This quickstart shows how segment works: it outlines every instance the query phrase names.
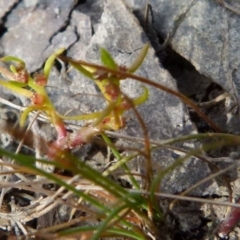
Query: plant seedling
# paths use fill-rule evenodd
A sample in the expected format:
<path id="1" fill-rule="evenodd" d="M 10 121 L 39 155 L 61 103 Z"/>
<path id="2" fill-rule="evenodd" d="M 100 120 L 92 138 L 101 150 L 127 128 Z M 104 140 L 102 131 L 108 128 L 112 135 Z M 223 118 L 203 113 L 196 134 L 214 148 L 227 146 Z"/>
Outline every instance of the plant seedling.
<path id="1" fill-rule="evenodd" d="M 1 85 L 13 91 L 30 99 L 30 104 L 22 113 L 20 119 L 20 126 L 23 126 L 29 113 L 36 110 L 43 112 L 47 115 L 51 123 L 55 127 L 57 134 L 57 140 L 50 144 L 48 156 L 51 158 L 61 156 L 64 151 L 70 149 L 80 146 L 85 143 L 90 141 L 94 136 L 105 130 L 118 130 L 124 127 L 124 112 L 132 108 L 122 91 L 120 81 L 126 79 L 121 76 L 121 74 L 115 75 L 97 68 L 90 68 L 77 63 L 73 60 L 62 55 L 65 49 L 59 49 L 47 59 L 42 73 L 35 73 L 32 78 L 27 70 L 24 60 L 11 56 L 7 56 L 1 59 L 2 62 L 11 63 L 9 69 L 4 67 L 0 66 L 0 72 L 7 80 L 0 80 L 0 85 Z M 49 97 L 45 87 L 47 84 L 50 72 L 56 58 L 59 58 L 67 62 L 80 72 L 94 81 L 102 93 L 107 103 L 106 108 L 101 111 L 89 114 L 76 116 L 63 116 L 58 113 L 55 108 Z M 101 60 L 104 65 L 109 68 L 120 72 L 127 72 L 132 73 L 137 70 L 142 63 L 147 53 L 150 44 L 145 44 L 138 57 L 135 61 L 129 68 L 118 65 L 106 49 L 101 49 Z M 92 124 L 81 128 L 76 132 L 72 134 L 67 133 L 64 121 L 68 119 L 83 120 L 96 119 Z M 144 103 L 148 97 L 148 91 L 145 87 L 143 94 L 135 99 L 132 100 L 134 106 Z"/>

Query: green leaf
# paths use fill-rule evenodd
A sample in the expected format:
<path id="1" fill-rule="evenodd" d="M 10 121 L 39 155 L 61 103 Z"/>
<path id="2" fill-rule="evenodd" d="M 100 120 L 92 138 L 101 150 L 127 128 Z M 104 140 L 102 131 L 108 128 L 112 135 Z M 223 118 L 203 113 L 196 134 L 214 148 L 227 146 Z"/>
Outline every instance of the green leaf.
<path id="1" fill-rule="evenodd" d="M 150 45 L 149 43 L 146 43 L 141 50 L 138 56 L 133 63 L 128 69 L 129 72 L 132 73 L 134 72 L 140 67 L 146 56 Z"/>
<path id="2" fill-rule="evenodd" d="M 118 68 L 118 66 L 110 54 L 106 49 L 102 48 L 100 49 L 101 53 L 101 60 L 102 62 L 105 66 L 115 70 L 119 69 Z"/>
<path id="3" fill-rule="evenodd" d="M 56 58 L 65 51 L 65 48 L 62 48 L 58 50 L 51 55 L 47 60 L 44 67 L 44 71 L 43 71 L 46 78 L 47 79 L 48 79 L 50 72 L 51 69 L 53 65 Z"/>
<path id="4" fill-rule="evenodd" d="M 29 113 L 35 110 L 39 110 L 39 107 L 38 106 L 34 107 L 32 106 L 30 106 L 26 108 L 22 113 L 20 117 L 20 119 L 19 123 L 20 127 L 23 127 L 27 118 Z"/>
<path id="5" fill-rule="evenodd" d="M 21 87 L 25 85 L 22 85 L 22 84 L 18 82 L 12 81 L 7 82 L 3 80 L 0 80 L 0 85 L 9 89 L 15 92 L 16 93 L 17 93 L 29 98 L 31 97 L 33 93 L 30 91 Z"/>
<path id="6" fill-rule="evenodd" d="M 26 83 L 24 83 L 12 80 L 7 81 L 12 85 L 13 85 L 20 88 L 26 87 L 28 84 Z"/>
<path id="7" fill-rule="evenodd" d="M 0 59 L 0 60 L 4 62 L 15 62 L 19 63 L 24 66 L 25 66 L 25 62 L 22 60 L 16 57 L 12 56 L 6 56 Z"/>
<path id="8" fill-rule="evenodd" d="M 97 111 L 99 112 L 96 112 L 88 114 L 77 115 L 71 116 L 60 115 L 59 113 L 59 115 L 62 119 L 69 120 L 89 120 L 99 118 L 101 115 L 102 117 L 102 111 Z"/>
<path id="9" fill-rule="evenodd" d="M 116 102 L 110 102 L 107 107 L 103 110 L 101 115 L 99 117 L 93 124 L 93 126 L 96 126 L 101 123 L 104 119 L 106 117 L 110 114 L 116 105 Z"/>
<path id="10" fill-rule="evenodd" d="M 112 227 L 110 228 L 105 230 L 104 234 L 107 235 L 107 234 L 111 234 L 116 238 L 118 237 L 122 239 L 131 239 L 143 240 L 147 239 L 143 236 L 142 236 L 140 232 L 136 231 L 131 231 L 128 229 Z M 79 226 L 81 227 L 76 227 L 66 228 L 65 230 L 59 231 L 58 236 L 66 236 L 76 234 L 80 235 L 79 234 L 79 233 L 84 232 L 96 231 L 98 228 L 98 226 Z"/>
<path id="11" fill-rule="evenodd" d="M 144 91 L 143 94 L 133 100 L 135 106 L 139 105 L 147 101 L 147 100 L 149 96 L 149 92 L 147 88 L 145 87 L 143 87 Z"/>
<path id="12" fill-rule="evenodd" d="M 118 160 L 116 164 L 113 165 L 109 168 L 103 172 L 103 176 L 106 176 L 110 174 L 110 173 L 118 168 L 120 168 L 120 166 L 123 166 L 124 169 L 126 174 L 128 174 L 129 177 L 133 186 L 137 189 L 140 189 L 140 187 L 138 183 L 132 174 L 126 163 L 127 162 L 132 159 L 138 156 L 138 153 L 127 157 L 122 158 L 121 154 L 119 152 L 115 146 L 111 141 L 109 137 L 103 132 L 102 131 L 101 135 L 103 139 L 110 148 L 113 154 L 117 160 Z"/>
<path id="13" fill-rule="evenodd" d="M 70 59 L 71 58 L 67 58 L 67 60 L 73 68 L 74 68 L 80 72 L 87 77 L 93 80 L 94 80 L 93 73 L 94 71 L 95 73 L 95 69 L 86 67 L 84 67 L 79 63 L 75 61 Z"/>
<path id="14" fill-rule="evenodd" d="M 11 72 L 16 73 L 17 73 L 17 71 L 14 65 L 11 64 L 10 67 Z"/>

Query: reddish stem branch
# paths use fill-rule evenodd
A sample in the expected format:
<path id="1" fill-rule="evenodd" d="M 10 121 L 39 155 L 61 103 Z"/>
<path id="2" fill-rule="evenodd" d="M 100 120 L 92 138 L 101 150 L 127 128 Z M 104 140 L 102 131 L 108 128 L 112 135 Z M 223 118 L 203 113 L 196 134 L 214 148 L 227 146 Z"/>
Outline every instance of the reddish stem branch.
<path id="1" fill-rule="evenodd" d="M 218 236 L 222 239 L 228 239 L 228 236 L 229 234 L 239 222 L 240 220 L 240 208 L 232 208 L 231 212 L 229 214 L 221 223 L 218 229 L 218 233 L 217 231 Z M 240 199 L 236 202 L 239 203 L 240 203 Z"/>

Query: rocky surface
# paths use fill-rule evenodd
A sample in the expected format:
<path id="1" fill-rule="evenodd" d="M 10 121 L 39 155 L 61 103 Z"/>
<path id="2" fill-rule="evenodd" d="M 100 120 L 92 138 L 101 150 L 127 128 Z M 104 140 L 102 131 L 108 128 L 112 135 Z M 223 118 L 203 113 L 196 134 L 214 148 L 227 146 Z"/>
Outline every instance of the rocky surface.
<path id="1" fill-rule="evenodd" d="M 1 23 L 2 21 L 2 20 L 7 13 L 12 9 L 14 5 L 18 3 L 18 0 L 12 0 L 8 1 L 1 1 L 0 4 L 0 13 Z"/>
<path id="2" fill-rule="evenodd" d="M 5 0 L 0 3 L 1 32 L 0 39 L 1 56 L 13 55 L 25 60 L 28 68 L 32 73 L 41 69 L 47 57 L 60 47 L 65 47 L 68 55 L 74 58 L 99 63 L 99 47 L 105 47 L 119 64 L 129 66 L 133 61 L 145 43 L 150 40 L 152 45 L 143 64 L 136 74 L 143 76 L 176 90 L 180 91 L 198 103 L 206 102 L 213 99 L 226 91 L 230 94 L 216 106 L 204 110 L 216 123 L 224 131 L 235 133 L 239 132 L 239 120 L 238 109 L 240 65 L 239 43 L 240 31 L 239 3 L 235 1 L 228 2 L 209 0 L 192 1 L 186 0 L 177 1 L 161 0 L 149 0 L 150 11 L 147 24 L 144 19 L 146 7 L 146 1 L 125 0 L 126 5 L 121 1 L 108 0 L 66 1 L 62 0 L 10 1 Z M 186 106 L 177 98 L 157 89 L 147 86 L 150 92 L 149 100 L 143 105 L 138 108 L 146 124 L 151 139 L 162 140 L 199 131 L 206 131 L 207 125 L 190 112 L 190 117 Z M 55 66 L 51 74 L 48 91 L 60 113 L 64 113 L 71 109 L 71 114 L 91 112 L 102 108 L 104 102 L 93 95 L 98 93 L 92 82 L 72 70 L 62 78 L 62 70 L 66 67 L 60 64 Z M 199 205 L 186 204 L 181 206 L 174 213 L 177 231 L 176 235 L 185 239 L 203 239 L 208 235 L 209 239 L 213 239 L 207 229 L 207 222 L 211 217 L 211 211 L 208 207 L 203 208 Z M 210 174 L 211 170 L 205 162 L 195 158 L 191 159 L 169 174 L 162 183 L 161 190 L 168 193 L 180 193 Z M 209 181 L 190 193 L 198 197 L 215 196 L 222 197 L 228 194 L 224 185 L 213 181 Z M 158 169 L 168 166 L 180 156 L 178 152 L 174 152 L 163 149 L 153 153 L 154 166 Z M 127 126 L 123 133 L 133 136 L 142 136 L 142 131 L 133 113 L 129 113 Z M 135 81 L 128 80 L 123 83 L 124 90 L 130 97 L 135 97 L 142 93 L 142 85 Z M 131 168 L 144 173 L 144 164 L 140 160 L 132 163 Z M 211 155 L 211 157 L 229 157 L 229 149 Z M 232 179 L 237 194 L 239 187 L 236 170 L 235 175 Z M 196 215 L 193 223 L 186 220 L 193 217 L 192 212 Z M 2 96 L 7 97 L 6 91 L 0 88 Z M 22 99 L 22 105 L 27 104 Z M 198 228 L 198 234 L 193 230 Z M 219 214 L 219 218 L 225 214 Z M 194 146 L 193 141 L 190 146 Z"/>
<path id="3" fill-rule="evenodd" d="M 20 3 L 16 7 L 7 18 L 5 26 L 9 30 L 2 36 L 1 45 L 4 50 L 4 54 L 11 55 L 16 55 L 20 58 L 24 59 L 26 62 L 30 71 L 35 71 L 41 67 L 48 56 L 52 53 L 53 49 L 64 47 L 68 48 L 71 44 L 77 40 L 77 38 L 74 34 L 73 28 L 70 35 L 68 29 L 65 29 L 65 36 L 62 36 L 61 32 L 66 26 L 70 12 L 74 5 L 74 0 L 68 1 L 41 1 L 37 8 L 34 6 L 25 7 L 24 2 Z"/>
<path id="4" fill-rule="evenodd" d="M 172 48 L 186 59 L 191 62 L 198 71 L 211 79 L 220 85 L 225 89 L 239 95 L 239 65 L 240 59 L 239 54 L 239 45 L 237 44 L 239 41 L 239 11 L 240 5 L 238 1 L 227 1 L 235 11 L 228 8 L 224 1 L 178 1 L 178 4 L 174 1 L 155 1 L 150 1 L 154 14 L 155 20 L 154 25 L 157 31 L 165 38 L 171 32 L 175 25 L 179 25 L 178 26 L 170 42 Z"/>

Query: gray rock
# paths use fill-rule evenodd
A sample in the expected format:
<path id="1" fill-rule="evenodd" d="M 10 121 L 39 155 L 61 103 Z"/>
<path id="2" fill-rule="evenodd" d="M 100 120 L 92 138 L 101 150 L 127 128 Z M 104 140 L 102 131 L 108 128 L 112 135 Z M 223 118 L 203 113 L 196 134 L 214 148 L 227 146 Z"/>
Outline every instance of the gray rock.
<path id="1" fill-rule="evenodd" d="M 5 15 L 6 15 L 8 11 L 10 11 L 13 6 L 19 2 L 19 0 L 3 0 L 1 1 L 0 2 L 0 23 L 2 19 Z"/>
<path id="2" fill-rule="evenodd" d="M 66 26 L 69 16 L 70 12 L 74 6 L 75 1 L 73 0 L 68 1 L 50 1 L 46 8 L 45 5 L 40 5 L 36 9 L 30 8 L 21 9 L 17 12 L 21 15 L 13 15 L 16 19 L 20 20 L 15 24 L 7 29 L 9 30 L 4 34 L 1 40 L 1 45 L 4 50 L 4 55 L 14 55 L 25 60 L 27 64 L 28 68 L 31 72 L 36 70 L 40 68 L 45 60 L 49 55 L 51 51 L 46 51 L 50 46 L 52 41 L 59 41 L 56 40 L 58 32 Z M 70 46 L 73 42 L 75 38 L 70 37 L 69 39 L 65 39 L 64 47 Z M 58 49 L 61 45 L 61 44 L 56 46 Z"/>
<path id="3" fill-rule="evenodd" d="M 171 32 L 175 25 L 179 25 L 170 42 L 171 47 L 194 65 L 197 70 L 202 74 L 208 77 L 220 85 L 226 90 L 234 94 L 239 95 L 239 87 L 240 85 L 238 75 L 239 74 L 240 58 L 239 52 L 240 52 L 239 42 L 240 34 L 240 20 L 239 15 L 219 4 L 215 1 L 202 0 L 198 1 L 193 1 L 183 0 L 179 1 L 159 0 L 151 0 L 150 3 L 153 10 L 156 30 L 165 38 Z M 236 1 L 232 3 L 232 7 L 236 9 L 240 9 L 240 3 Z"/>
<path id="4" fill-rule="evenodd" d="M 92 29 L 91 20 L 90 16 L 87 15 L 76 10 L 74 10 L 71 15 L 71 25 L 76 26 L 76 30 L 79 37 L 79 39 L 83 44 L 88 45 L 92 37 Z"/>
<path id="5" fill-rule="evenodd" d="M 105 4 L 106 0 L 88 0 L 84 2 L 86 3 L 80 4 L 76 7 L 76 11 L 77 10 L 85 14 L 87 13 L 88 16 L 90 16 L 93 27 L 94 27 L 94 25 L 99 23 L 103 10 L 104 2 Z"/>
<path id="6" fill-rule="evenodd" d="M 78 38 L 76 34 L 75 35 L 75 30 L 73 27 L 69 26 L 64 30 L 66 31 L 62 32 L 59 32 L 54 35 L 51 39 L 51 42 L 49 46 L 43 51 L 42 55 L 47 58 L 49 56 L 55 51 L 60 48 L 68 48 L 75 42 L 76 42 Z"/>
<path id="7" fill-rule="evenodd" d="M 83 59 L 85 56 L 86 48 L 90 41 L 92 37 L 92 24 L 90 16 L 76 10 L 75 10 L 72 12 L 70 25 L 74 27 L 76 32 L 78 36 L 78 41 L 73 44 L 69 49 L 68 51 L 69 55 L 75 59 Z"/>
<path id="8" fill-rule="evenodd" d="M 25 7 L 29 7 L 34 6 L 40 1 L 38 0 L 23 0 Z"/>
<path id="9" fill-rule="evenodd" d="M 136 10 L 140 10 L 144 8 L 146 5 L 146 1 L 144 0 L 124 0 L 125 4 L 131 9 L 134 11 Z"/>

